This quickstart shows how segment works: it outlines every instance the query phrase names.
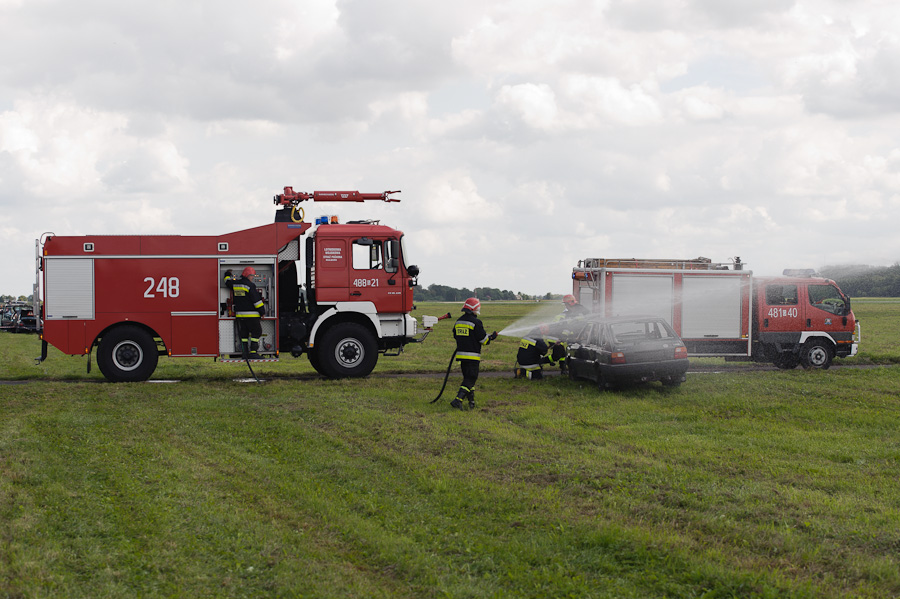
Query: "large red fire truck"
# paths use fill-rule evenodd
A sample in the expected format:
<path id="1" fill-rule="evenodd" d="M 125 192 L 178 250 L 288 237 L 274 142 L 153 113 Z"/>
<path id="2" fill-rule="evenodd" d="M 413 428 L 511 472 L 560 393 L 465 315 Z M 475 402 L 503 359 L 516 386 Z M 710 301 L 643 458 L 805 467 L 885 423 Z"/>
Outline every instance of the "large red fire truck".
<path id="1" fill-rule="evenodd" d="M 791 369 L 799 364 L 806 368 L 829 369 L 833 358 L 856 355 L 861 329 L 851 309 L 850 300 L 832 280 L 816 277 L 811 270 L 785 271 L 783 277 L 755 277 L 737 257 L 729 263 L 715 263 L 703 257 L 688 260 L 650 259 L 612 259 L 592 258 L 583 260 L 572 270 L 573 294 L 584 305 L 594 311 L 609 315 L 651 314 L 664 317 L 682 338 L 691 356 L 719 356 L 729 360 L 748 360 L 773 363 L 780 368 Z"/>
<path id="2" fill-rule="evenodd" d="M 295 192 L 289 186 L 274 199 L 279 208 L 274 223 L 217 236 L 129 235 L 44 236 L 36 242 L 37 288 L 43 285 L 41 362 L 46 359 L 48 342 L 66 354 L 89 356 L 95 347 L 100 371 L 111 381 L 142 381 L 152 376 L 160 356 L 207 356 L 226 361 L 244 361 L 229 290 L 222 280 L 227 270 L 240 274 L 248 265 L 256 270 L 253 279 L 265 303 L 258 360 L 275 361 L 280 354 L 307 355 L 317 372 L 332 378 L 364 376 L 373 370 L 379 353 L 398 355 L 407 343 L 423 341 L 436 319 L 425 316 L 421 333 L 411 314 L 418 267 L 408 264 L 402 232 L 370 220 L 337 224 L 335 217 L 318 219 L 315 227 L 305 220 L 300 201 L 396 201 L 389 192 L 370 194 L 355 192 Z"/>

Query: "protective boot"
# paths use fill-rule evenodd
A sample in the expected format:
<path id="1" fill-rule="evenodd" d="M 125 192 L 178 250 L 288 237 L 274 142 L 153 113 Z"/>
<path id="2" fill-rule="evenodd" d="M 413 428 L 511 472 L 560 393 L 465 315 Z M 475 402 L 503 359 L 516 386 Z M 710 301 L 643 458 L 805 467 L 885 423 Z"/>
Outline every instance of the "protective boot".
<path id="1" fill-rule="evenodd" d="M 462 400 L 466 399 L 467 395 L 472 392 L 467 388 L 460 385 L 456 398 L 450 403 L 451 407 L 456 409 L 463 410 L 463 405 Z"/>
<path id="2" fill-rule="evenodd" d="M 242 357 L 246 360 L 250 358 L 250 352 L 249 348 L 250 344 L 249 339 L 245 338 L 241 338 L 241 349 Z"/>
<path id="3" fill-rule="evenodd" d="M 259 344 L 259 340 L 254 338 L 250 338 L 250 348 L 249 353 L 251 358 L 259 358 L 258 350 Z"/>
<path id="4" fill-rule="evenodd" d="M 476 406 L 475 405 L 475 395 L 474 390 L 470 390 L 467 395 L 468 401 L 468 409 L 470 410 L 474 410 Z"/>

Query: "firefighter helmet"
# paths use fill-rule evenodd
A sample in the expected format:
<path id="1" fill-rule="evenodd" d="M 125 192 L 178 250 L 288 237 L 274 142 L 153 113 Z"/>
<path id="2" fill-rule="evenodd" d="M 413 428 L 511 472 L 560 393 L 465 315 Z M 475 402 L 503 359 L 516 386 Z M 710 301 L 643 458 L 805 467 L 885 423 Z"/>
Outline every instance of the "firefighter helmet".
<path id="1" fill-rule="evenodd" d="M 480 301 L 475 297 L 469 297 L 465 302 L 463 306 L 463 310 L 470 310 L 476 314 L 480 314 Z"/>
<path id="2" fill-rule="evenodd" d="M 568 294 L 563 297 L 563 303 L 568 306 L 573 306 L 578 303 L 577 302 L 576 298 L 572 294 Z"/>
<path id="3" fill-rule="evenodd" d="M 242 271 L 242 277 L 248 277 L 255 276 L 256 272 L 254 268 L 249 266 Z"/>

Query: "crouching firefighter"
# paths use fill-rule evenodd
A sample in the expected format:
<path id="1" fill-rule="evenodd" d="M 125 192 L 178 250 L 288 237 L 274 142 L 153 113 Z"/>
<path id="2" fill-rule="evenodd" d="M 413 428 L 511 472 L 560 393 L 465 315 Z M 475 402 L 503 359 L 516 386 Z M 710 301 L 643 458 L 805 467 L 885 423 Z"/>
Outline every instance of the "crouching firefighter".
<path id="1" fill-rule="evenodd" d="M 232 291 L 234 311 L 242 344 L 242 354 L 245 359 L 258 358 L 259 341 L 262 333 L 261 318 L 265 311 L 264 303 L 258 289 L 251 279 L 257 273 L 253 267 L 247 267 L 243 270 L 240 278 L 235 279 L 231 270 L 227 270 L 224 275 L 224 283 Z"/>
<path id="2" fill-rule="evenodd" d="M 526 378 L 530 380 L 537 380 L 542 379 L 543 370 L 542 364 L 553 364 L 552 359 L 546 355 L 551 349 L 543 338 L 542 330 L 535 329 L 521 339 L 517 354 L 515 374 L 515 378 Z"/>
<path id="3" fill-rule="evenodd" d="M 454 338 L 457 344 L 456 359 L 460 364 L 463 378 L 456 397 L 450 404 L 453 408 L 463 409 L 463 401 L 468 399 L 468 409 L 475 409 L 475 398 L 474 387 L 479 375 L 481 355 L 481 348 L 497 337 L 498 333 L 494 332 L 489 335 L 485 332 L 482 322 L 478 317 L 480 313 L 480 301 L 473 297 L 466 300 L 463 306 L 463 314 L 454 325 Z"/>

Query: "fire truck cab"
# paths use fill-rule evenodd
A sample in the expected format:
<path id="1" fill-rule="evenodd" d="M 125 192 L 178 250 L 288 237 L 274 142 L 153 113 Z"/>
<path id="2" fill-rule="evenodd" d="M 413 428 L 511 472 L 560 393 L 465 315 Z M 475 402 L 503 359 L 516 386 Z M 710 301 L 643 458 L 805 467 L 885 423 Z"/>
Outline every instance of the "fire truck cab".
<path id="1" fill-rule="evenodd" d="M 317 372 L 332 378 L 365 376 L 373 370 L 380 352 L 398 354 L 407 343 L 423 341 L 430 329 L 418 333 L 416 320 L 410 315 L 418 267 L 407 264 L 402 232 L 370 221 L 345 224 L 322 223 L 315 226 L 297 217 L 296 204 L 283 203 L 274 223 L 217 236 L 144 235 L 122 236 L 59 236 L 48 234 L 36 242 L 38 287 L 43 287 L 43 361 L 46 357 L 48 343 L 71 355 L 89 355 L 96 348 L 98 366 L 106 378 L 114 382 L 147 380 L 155 370 L 159 356 L 205 356 L 224 361 L 246 361 L 224 274 L 230 270 L 237 276 L 249 265 L 256 271 L 252 279 L 264 300 L 258 361 L 274 361 L 286 352 L 296 357 L 306 353 Z"/>

